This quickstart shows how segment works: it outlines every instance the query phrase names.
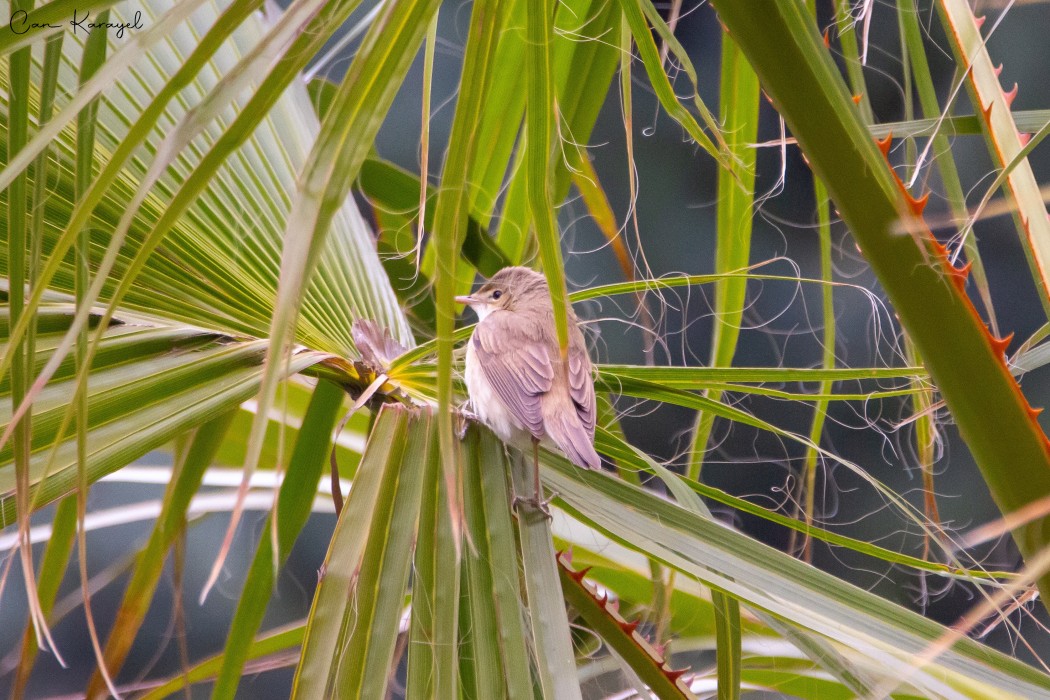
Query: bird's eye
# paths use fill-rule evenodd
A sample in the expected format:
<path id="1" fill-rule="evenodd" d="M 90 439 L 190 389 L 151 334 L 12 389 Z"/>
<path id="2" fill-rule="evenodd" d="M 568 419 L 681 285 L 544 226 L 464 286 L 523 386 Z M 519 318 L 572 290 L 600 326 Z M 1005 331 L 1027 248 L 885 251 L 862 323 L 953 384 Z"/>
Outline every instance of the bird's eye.
<path id="1" fill-rule="evenodd" d="M 502 292 L 501 290 L 497 290 L 492 293 L 492 298 L 493 300 L 497 300 L 502 296 Z"/>

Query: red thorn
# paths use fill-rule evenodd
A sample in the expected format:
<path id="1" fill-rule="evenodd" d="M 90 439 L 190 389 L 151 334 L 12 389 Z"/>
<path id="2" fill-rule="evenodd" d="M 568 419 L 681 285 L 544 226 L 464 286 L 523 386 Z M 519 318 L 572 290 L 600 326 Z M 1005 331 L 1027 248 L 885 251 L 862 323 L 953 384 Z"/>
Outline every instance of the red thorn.
<path id="1" fill-rule="evenodd" d="M 930 191 L 927 191 L 925 194 L 917 198 L 909 196 L 908 199 L 909 206 L 916 217 L 921 217 L 930 197 Z"/>
<path id="2" fill-rule="evenodd" d="M 1014 333 L 1013 332 L 1002 338 L 996 338 L 989 333 L 988 335 L 993 351 L 997 356 L 1004 355 L 1009 345 L 1013 338 Z"/>
<path id="3" fill-rule="evenodd" d="M 1034 420 L 1036 420 L 1040 414 L 1044 411 L 1044 407 L 1033 407 L 1029 405 L 1027 408 L 1028 415 Z"/>
<path id="4" fill-rule="evenodd" d="M 965 292 L 965 285 L 972 267 L 972 261 L 968 261 L 965 265 L 960 268 L 951 267 L 952 281 L 961 294 Z"/>
<path id="5" fill-rule="evenodd" d="M 990 119 L 993 106 L 995 102 L 990 102 L 986 108 L 982 108 L 981 110 L 986 121 L 986 122 L 990 123 Z"/>
<path id="6" fill-rule="evenodd" d="M 1031 133 L 1019 133 L 1018 136 L 1022 148 L 1028 145 L 1031 139 L 1032 135 Z"/>
<path id="7" fill-rule="evenodd" d="M 1011 91 L 1007 92 L 1004 92 L 1004 98 L 1008 107 L 1011 106 L 1018 92 L 1018 85 L 1016 81 Z"/>
<path id="8" fill-rule="evenodd" d="M 876 139 L 876 143 L 879 149 L 883 153 L 884 158 L 888 158 L 890 148 L 892 141 L 892 133 L 887 135 L 884 139 L 880 140 Z"/>
<path id="9" fill-rule="evenodd" d="M 948 252 L 947 247 L 935 239 L 931 237 L 930 240 L 930 245 L 934 252 L 938 254 L 942 257 L 946 257 Z"/>
<path id="10" fill-rule="evenodd" d="M 829 35 L 830 31 L 830 27 L 824 29 L 823 35 L 823 39 L 824 45 L 826 49 L 830 49 L 830 37 Z"/>
<path id="11" fill-rule="evenodd" d="M 624 621 L 626 622 L 618 623 L 620 627 L 626 635 L 631 636 L 639 625 L 639 621 Z"/>
<path id="12" fill-rule="evenodd" d="M 582 583 L 583 579 L 586 575 L 593 567 L 588 566 L 578 571 L 568 570 L 567 574 L 578 583 Z"/>
<path id="13" fill-rule="evenodd" d="M 852 95 L 852 101 L 853 101 L 855 105 L 859 105 L 863 98 L 863 95 L 860 93 Z"/>
<path id="14" fill-rule="evenodd" d="M 977 30 L 981 28 L 986 20 L 986 16 L 982 15 L 980 16 L 974 16 L 974 20 Z"/>
<path id="15" fill-rule="evenodd" d="M 676 683 L 689 669 L 687 668 L 674 670 L 668 669 L 664 670 L 665 675 L 672 683 Z"/>
<path id="16" fill-rule="evenodd" d="M 997 67 L 993 69 L 994 72 L 997 78 L 1001 75 L 1003 69 L 1003 65 L 1001 62 Z"/>

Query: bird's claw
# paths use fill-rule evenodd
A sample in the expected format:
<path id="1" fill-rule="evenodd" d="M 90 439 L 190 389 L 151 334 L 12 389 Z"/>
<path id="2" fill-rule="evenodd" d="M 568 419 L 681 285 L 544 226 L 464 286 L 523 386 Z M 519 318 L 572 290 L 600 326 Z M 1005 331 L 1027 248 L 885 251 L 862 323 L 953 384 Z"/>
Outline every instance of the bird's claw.
<path id="1" fill-rule="evenodd" d="M 548 521 L 552 520 L 552 516 L 549 505 L 558 494 L 552 493 L 550 497 L 542 499 L 537 496 L 529 497 L 515 496 L 512 501 L 511 506 L 512 511 L 517 514 L 519 504 L 523 504 L 541 513 Z"/>
<path id="2" fill-rule="evenodd" d="M 457 413 L 457 422 L 456 435 L 459 440 L 463 440 L 470 422 L 472 421 L 476 422 L 480 420 L 478 415 L 469 410 L 465 404 Z"/>

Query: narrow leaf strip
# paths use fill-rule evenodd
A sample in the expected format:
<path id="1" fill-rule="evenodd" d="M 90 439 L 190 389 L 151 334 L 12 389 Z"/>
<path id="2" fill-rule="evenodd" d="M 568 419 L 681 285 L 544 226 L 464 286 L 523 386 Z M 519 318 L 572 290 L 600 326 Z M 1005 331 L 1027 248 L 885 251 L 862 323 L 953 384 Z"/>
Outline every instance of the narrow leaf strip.
<path id="1" fill-rule="evenodd" d="M 88 570 L 87 535 L 84 524 L 90 487 L 87 473 L 88 451 L 88 381 L 91 365 L 88 341 L 89 330 L 85 324 L 77 333 L 76 368 L 78 380 L 71 407 L 76 414 L 77 492 L 77 550 L 84 616 L 98 671 L 108 690 L 116 698 L 120 698 L 106 664 L 92 609 Z M 87 189 L 92 178 L 95 164 L 95 136 L 99 97 L 78 114 L 75 196 L 79 199 Z M 85 42 L 80 71 L 81 85 L 90 80 L 104 64 L 108 41 L 107 32 L 92 32 Z M 84 226 L 79 232 L 75 253 L 75 292 L 78 303 L 82 303 L 90 285 L 90 229 Z M 108 22 L 110 14 L 107 8 L 96 18 L 103 26 Z"/>
<path id="2" fill-rule="evenodd" d="M 30 425 L 19 425 L 14 435 L 14 464 L 18 489 L 17 497 L 18 513 L 19 552 L 31 623 L 35 631 L 38 645 L 44 649 L 45 640 L 61 665 L 66 666 L 53 641 L 40 603 L 29 536 L 31 504 L 29 481 L 31 438 Z M 11 323 L 33 323 L 32 311 L 26 308 L 25 299 L 28 239 L 27 202 L 27 176 L 23 169 L 0 188 L 6 191 L 7 254 L 9 281 L 9 303 Z M 6 149 L 8 160 L 26 152 L 30 98 L 29 91 L 31 48 L 23 47 L 12 53 L 8 60 L 10 85 Z M 22 338 L 11 343 L 11 351 L 3 355 L 10 363 L 12 409 L 24 403 L 28 395 L 27 346 Z M 12 13 L 25 12 L 32 8 L 32 0 L 11 3 L 9 9 Z"/>
<path id="3" fill-rule="evenodd" d="M 995 165 L 1000 168 L 1013 164 L 1006 178 L 1006 189 L 1017 204 L 1017 216 L 1027 244 L 1025 248 L 1042 287 L 1044 302 L 1050 294 L 1050 222 L 1037 180 L 1027 159 L 1017 163 L 1012 162 L 1027 142 L 1017 128 L 1010 111 L 1010 105 L 1016 92 L 1005 93 L 999 81 L 998 73 L 989 55 L 985 41 L 969 4 L 960 0 L 939 0 L 937 6 L 958 62 L 967 68 L 967 85 L 972 99 L 982 120 L 982 125 Z"/>
<path id="4" fill-rule="evenodd" d="M 545 275 L 549 286 L 557 336 L 563 360 L 567 357 L 569 340 L 566 290 L 559 232 L 554 214 L 551 187 L 551 165 L 552 136 L 558 117 L 552 82 L 551 55 L 550 45 L 553 4 L 543 0 L 527 0 L 526 87 L 527 91 L 526 126 L 526 185 L 529 215 L 534 224 Z"/>
<path id="5" fill-rule="evenodd" d="M 732 170 L 733 166 L 730 156 L 721 152 L 712 140 L 703 130 L 689 111 L 678 99 L 667 75 L 664 71 L 658 48 L 642 9 L 644 5 L 648 4 L 647 0 L 621 0 L 620 4 L 643 63 L 655 93 L 660 103 L 670 116 L 678 122 L 696 142 L 700 146 L 719 162 L 720 166 Z"/>
<path id="6" fill-rule="evenodd" d="M 330 446 L 332 431 L 345 395 L 341 388 L 327 381 L 320 381 L 314 390 L 291 455 L 286 474 L 281 484 L 275 516 L 278 530 L 278 552 L 273 551 L 273 540 L 267 536 L 261 537 L 246 579 L 227 638 L 223 660 L 213 691 L 215 697 L 231 697 L 235 694 L 254 639 L 263 620 L 280 566 L 284 564 L 311 511 L 318 484 Z M 278 570 L 273 568 L 276 560 Z M 267 526 L 264 533 L 271 529 Z"/>
<path id="7" fill-rule="evenodd" d="M 308 282 L 336 211 L 342 206 L 378 129 L 415 54 L 437 5 L 434 0 L 387 4 L 366 36 L 334 99 L 298 181 L 296 195 L 286 223 L 280 274 L 264 374 L 258 399 L 259 411 L 253 424 L 244 465 L 244 480 L 239 491 L 239 501 L 247 494 L 248 482 L 258 463 L 268 412 L 273 403 L 274 393 L 288 357 L 303 290 Z M 226 552 L 237 526 L 240 509 L 234 509 L 221 552 Z M 219 555 L 201 595 L 202 600 L 218 576 L 225 556 Z"/>
<path id="8" fill-rule="evenodd" d="M 724 128 L 729 152 L 741 164 L 735 172 L 721 167 L 718 172 L 718 199 L 716 207 L 716 236 L 715 273 L 729 273 L 746 267 L 749 263 L 753 220 L 756 152 L 750 145 L 757 139 L 759 108 L 759 81 L 747 60 L 729 34 L 724 32 L 722 36 L 720 95 L 720 118 Z M 728 277 L 715 283 L 710 366 L 731 366 L 736 350 L 745 305 L 748 278 Z M 697 417 L 687 475 L 698 480 L 715 416 L 708 412 L 700 412 Z M 707 395 L 714 401 L 721 401 L 721 392 L 715 391 Z"/>
<path id="9" fill-rule="evenodd" d="M 204 473 L 225 437 L 235 413 L 231 411 L 203 425 L 194 432 L 192 439 L 181 460 L 174 465 L 172 477 L 165 492 L 160 513 L 157 517 L 148 541 L 136 558 L 133 573 L 110 631 L 105 650 L 105 663 L 112 673 L 117 673 L 123 665 L 137 633 L 144 619 L 163 570 L 165 558 L 175 539 L 183 531 L 190 502 L 199 489 Z M 87 697 L 95 697 L 103 691 L 103 680 L 97 670 L 88 685 Z"/>
<path id="10" fill-rule="evenodd" d="M 434 64 L 434 56 L 437 40 L 437 27 L 439 13 L 435 12 L 427 31 L 424 54 L 423 78 L 421 108 L 420 161 L 419 196 L 415 251 L 415 264 L 418 271 L 420 267 L 426 218 L 426 206 L 428 195 L 429 173 L 430 124 L 431 116 L 431 92 Z"/>
<path id="11" fill-rule="evenodd" d="M 520 607 L 516 595 L 509 602 L 498 595 L 506 588 L 497 585 L 501 578 L 517 579 L 517 566 L 510 571 L 500 570 L 494 557 L 490 531 L 501 514 L 493 513 L 490 519 L 482 484 L 488 473 L 497 473 L 504 478 L 503 496 L 506 496 L 505 478 L 506 460 L 499 458 L 488 460 L 482 453 L 481 439 L 484 432 L 475 426 L 469 426 L 461 444 L 463 451 L 463 481 L 466 535 L 472 546 L 465 549 L 463 558 L 464 572 L 462 587 L 464 594 L 461 603 L 463 620 L 469 621 L 469 625 L 460 624 L 460 638 L 469 641 L 473 676 L 473 698 L 508 697 L 505 663 L 513 660 L 505 658 L 503 640 L 510 634 L 517 634 L 519 642 L 525 638 L 521 624 L 508 629 L 503 627 L 500 611 L 503 606 Z M 417 615 L 417 594 L 413 593 L 413 615 Z M 524 678 L 528 680 L 528 665 L 526 660 Z M 469 687 L 463 677 L 462 684 Z"/>
<path id="12" fill-rule="evenodd" d="M 411 551 L 418 527 L 423 483 L 433 444 L 430 411 L 388 407 L 381 412 L 346 507 L 341 516 L 310 617 L 303 653 L 293 688 L 293 697 L 383 697 L 386 693 L 412 559 Z"/>
<path id="13" fill-rule="evenodd" d="M 487 429 L 476 429 L 480 434 L 477 457 L 479 461 L 481 500 L 475 505 L 484 509 L 485 523 L 483 537 L 486 541 L 488 560 L 480 561 L 481 550 L 469 553 L 471 567 L 488 565 L 491 569 L 492 596 L 498 621 L 499 647 L 505 679 L 508 700 L 533 700 L 534 692 L 521 595 L 516 525 L 511 514 L 510 466 L 504 445 Z M 472 535 L 480 541 L 479 533 L 472 531 Z"/>
<path id="14" fill-rule="evenodd" d="M 454 529 L 458 535 L 462 530 L 463 513 L 460 502 L 452 423 L 452 355 L 456 308 L 454 297 L 457 293 L 459 251 L 467 229 L 470 211 L 471 167 L 475 160 L 478 145 L 475 140 L 488 85 L 491 80 L 492 61 L 500 33 L 502 0 L 479 0 L 472 7 L 470 27 L 460 82 L 460 91 L 449 139 L 449 146 L 443 166 L 434 222 L 433 250 L 435 263 L 434 286 L 436 312 L 437 376 L 436 394 L 438 406 L 437 422 L 442 471 Z"/>
<path id="15" fill-rule="evenodd" d="M 537 672 L 544 697 L 568 700 L 578 700 L 582 697 L 577 675 L 570 631 L 547 517 L 539 507 L 520 502 L 518 509 L 518 527 L 524 570 L 525 588 L 528 599 L 528 616 L 530 621 Z M 512 459 L 513 488 L 516 495 L 527 500 L 533 489 L 531 454 L 527 456 L 517 452 Z"/>
<path id="16" fill-rule="evenodd" d="M 472 628 L 459 630 L 461 594 L 458 533 L 454 530 L 442 464 L 437 450 L 431 450 L 426 465 L 418 535 L 415 550 L 412 589 L 412 611 L 409 631 L 407 697 L 422 699 L 456 697 L 460 656 L 467 651 L 458 649 L 459 634 L 473 635 L 478 632 Z M 459 458 L 465 445 L 454 445 L 454 458 Z M 471 475 L 463 474 L 465 495 Z M 490 695 L 481 693 L 477 697 L 499 697 L 501 692 Z M 478 591 L 479 595 L 487 597 L 491 591 Z M 470 648 L 479 649 L 475 641 Z"/>
<path id="17" fill-rule="evenodd" d="M 49 618 L 57 592 L 70 557 L 76 527 L 75 498 L 70 497 L 60 504 L 54 517 L 52 537 L 48 541 L 44 561 L 41 565 L 37 598 L 45 618 Z M 43 149 L 32 168 L 33 189 L 30 210 L 32 217 L 29 230 L 29 258 L 26 273 L 27 287 L 30 292 L 38 285 L 39 271 L 44 249 L 46 203 L 50 196 L 49 179 L 53 147 Z M 60 67 L 64 34 L 58 33 L 48 38 L 45 45 L 37 124 L 44 124 L 52 117 Z M 31 616 L 24 638 L 12 696 L 22 696 L 39 648 L 33 640 L 34 624 Z M 22 379 L 18 381 L 21 397 L 24 398 L 25 386 L 34 369 L 37 337 L 41 321 L 36 310 L 27 309 L 26 313 L 34 315 L 26 331 L 24 344 L 26 361 Z M 9 300 L 10 319 L 12 324 L 17 318 L 13 301 L 17 285 L 12 285 Z M 23 429 L 26 435 L 32 435 L 32 409 L 27 412 Z M 13 380 L 22 364 L 16 359 L 9 376 Z M 18 267 L 9 256 L 9 282 Z M 12 402 L 17 403 L 21 401 L 12 394 Z M 17 341 L 16 352 L 22 345 L 22 341 Z M 9 238 L 15 231 L 9 228 Z"/>
<path id="18" fill-rule="evenodd" d="M 175 695 L 181 690 L 197 683 L 202 683 L 215 678 L 224 657 L 220 654 L 211 657 L 178 674 L 166 682 L 153 688 L 148 692 L 140 696 L 138 700 L 163 700 Z M 301 622 L 280 629 L 271 631 L 253 641 L 248 653 L 249 661 L 266 658 L 285 652 L 294 652 L 302 642 L 305 634 L 306 625 Z"/>

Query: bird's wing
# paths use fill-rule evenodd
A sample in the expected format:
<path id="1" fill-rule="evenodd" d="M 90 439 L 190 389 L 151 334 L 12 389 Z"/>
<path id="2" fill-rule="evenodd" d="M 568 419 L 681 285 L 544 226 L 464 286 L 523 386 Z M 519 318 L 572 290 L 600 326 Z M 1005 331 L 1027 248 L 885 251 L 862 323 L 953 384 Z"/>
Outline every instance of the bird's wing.
<path id="1" fill-rule="evenodd" d="M 544 435 L 541 396 L 551 389 L 554 372 L 547 349 L 542 342 L 525 334 L 510 315 L 496 312 L 477 325 L 473 334 L 472 341 L 477 358 L 486 378 L 502 401 L 511 412 L 535 437 L 540 438 Z"/>
<path id="2" fill-rule="evenodd" d="M 591 362 L 583 342 L 570 347 L 568 369 L 570 393 L 578 415 L 587 431 L 593 436 L 596 418 L 596 403 Z"/>
<path id="3" fill-rule="evenodd" d="M 594 435 L 596 404 L 590 359 L 581 337 L 577 337 L 570 345 L 567 364 L 568 374 L 568 396 L 559 400 L 570 399 L 573 412 L 554 410 L 549 406 L 545 416 L 545 431 L 575 465 L 592 469 L 600 468 L 601 460 L 594 448 Z M 560 401 L 554 398 L 555 405 Z"/>

